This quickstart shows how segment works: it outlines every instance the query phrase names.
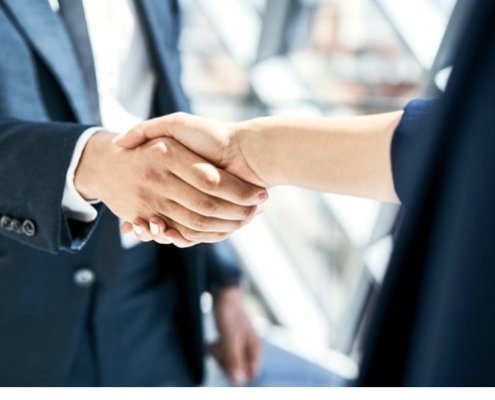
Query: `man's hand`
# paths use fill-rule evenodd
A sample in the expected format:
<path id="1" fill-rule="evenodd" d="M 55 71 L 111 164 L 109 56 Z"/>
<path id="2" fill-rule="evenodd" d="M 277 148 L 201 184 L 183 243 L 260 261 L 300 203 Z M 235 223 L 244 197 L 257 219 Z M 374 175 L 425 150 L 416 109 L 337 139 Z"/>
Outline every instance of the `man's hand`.
<path id="1" fill-rule="evenodd" d="M 219 340 L 210 346 L 210 351 L 235 384 L 241 385 L 246 383 L 255 377 L 259 369 L 260 355 L 261 348 L 259 339 L 252 327 L 245 313 L 242 303 L 242 295 L 241 290 L 237 287 L 228 287 L 218 294 L 214 302 L 214 313 L 219 334 Z"/>
<path id="2" fill-rule="evenodd" d="M 126 134 L 115 139 L 115 143 L 123 148 L 132 149 L 150 140 L 162 137 L 169 137 L 173 138 L 197 154 L 245 181 L 261 187 L 267 187 L 268 183 L 254 171 L 244 156 L 243 149 L 247 148 L 247 143 L 240 144 L 239 124 L 227 123 L 183 113 L 177 113 L 145 121 L 137 125 Z"/>
<path id="3" fill-rule="evenodd" d="M 172 228 L 180 233 L 187 243 L 214 242 L 225 239 L 228 235 L 239 228 L 252 218 L 256 211 L 256 205 L 264 202 L 267 196 L 265 190 L 245 182 L 214 166 L 171 138 L 164 138 L 151 141 L 133 150 L 124 149 L 113 144 L 114 134 L 101 130 L 89 140 L 81 158 L 75 177 L 74 183 L 80 194 L 88 200 L 101 200 L 117 217 L 137 223 L 135 230 L 139 233 L 140 221 L 148 221 L 153 217 L 159 217 L 163 222 L 158 225 L 159 235 L 167 228 Z M 171 243 L 167 236 L 157 235 L 155 239 L 164 243 Z"/>
<path id="4" fill-rule="evenodd" d="M 257 175 L 245 159 L 240 147 L 237 128 L 237 124 L 224 123 L 217 121 L 184 113 L 176 113 L 163 117 L 157 118 L 142 122 L 125 134 L 114 139 L 114 143 L 124 148 L 133 149 L 151 140 L 167 137 L 173 138 L 192 151 L 233 175 L 245 181 L 261 187 L 268 187 L 267 183 Z M 186 247 L 197 243 L 186 239 L 181 234 L 161 220 L 159 216 L 154 216 L 150 221 L 138 220 L 139 232 L 135 232 L 141 240 L 149 240 L 155 237 L 158 230 L 158 226 L 166 232 L 167 238 L 180 247 Z M 121 227 L 124 233 L 133 231 L 131 223 L 127 222 Z M 258 208 L 259 213 L 262 208 Z"/>

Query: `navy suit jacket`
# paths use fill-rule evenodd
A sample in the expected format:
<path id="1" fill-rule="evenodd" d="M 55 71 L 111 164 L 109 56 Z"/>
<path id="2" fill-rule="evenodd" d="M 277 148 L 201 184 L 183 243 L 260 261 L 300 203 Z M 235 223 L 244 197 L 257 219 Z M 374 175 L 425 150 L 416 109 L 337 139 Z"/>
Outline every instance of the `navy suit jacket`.
<path id="1" fill-rule="evenodd" d="M 406 210 L 366 343 L 359 385 L 368 386 L 495 386 L 493 363 L 495 357 L 495 233 L 495 186 L 493 177 L 495 164 L 495 1 L 472 0 L 473 9 L 469 11 L 467 27 L 463 33 L 446 93 L 436 102 L 414 101 L 406 107 L 404 116 L 394 136 L 392 154 L 395 185 Z"/>
<path id="2" fill-rule="evenodd" d="M 78 62 L 67 33 L 59 16 L 52 12 L 47 0 L 0 0 L 0 215 L 21 221 L 31 220 L 37 229 L 34 237 L 0 227 L 0 386 L 59 385 L 65 376 L 81 330 L 89 303 L 90 290 L 74 285 L 73 272 L 82 267 L 94 269 L 97 275 L 105 278 L 105 265 L 118 264 L 123 252 L 120 245 L 117 218 L 101 206 L 98 220 L 88 225 L 64 218 L 61 207 L 66 172 L 78 137 L 92 123 L 86 90 Z M 181 310 L 179 324 L 189 369 L 198 384 L 202 379 L 204 351 L 199 296 L 205 289 L 238 283 L 239 275 L 236 260 L 227 244 L 195 246 L 185 250 L 163 245 L 160 251 L 160 267 L 177 270 L 180 277 Z M 187 111 L 189 106 L 180 84 L 180 64 L 177 46 L 179 30 L 179 8 L 176 0 L 138 0 L 137 4 L 147 32 L 158 81 L 155 102 L 155 115 L 161 115 L 181 110 Z"/>

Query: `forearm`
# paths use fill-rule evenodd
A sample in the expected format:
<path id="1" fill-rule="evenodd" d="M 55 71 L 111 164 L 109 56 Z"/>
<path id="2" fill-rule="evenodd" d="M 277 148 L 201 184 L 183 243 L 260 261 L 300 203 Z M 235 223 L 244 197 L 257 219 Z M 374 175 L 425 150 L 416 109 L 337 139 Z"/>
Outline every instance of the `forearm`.
<path id="1" fill-rule="evenodd" d="M 358 196 L 388 201 L 398 201 L 393 184 L 390 151 L 393 134 L 402 117 L 402 111 L 389 113 L 357 117 L 333 118 L 308 118 L 266 117 L 244 122 L 238 125 L 238 134 L 239 148 L 251 169 L 265 182 L 270 186 L 288 184 L 321 191 Z"/>

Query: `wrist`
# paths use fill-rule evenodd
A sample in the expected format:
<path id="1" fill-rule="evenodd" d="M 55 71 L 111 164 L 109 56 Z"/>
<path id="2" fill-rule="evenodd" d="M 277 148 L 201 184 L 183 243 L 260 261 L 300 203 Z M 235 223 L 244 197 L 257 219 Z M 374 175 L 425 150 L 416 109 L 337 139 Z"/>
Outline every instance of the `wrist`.
<path id="1" fill-rule="evenodd" d="M 109 154 L 115 146 L 111 141 L 117 134 L 102 130 L 94 134 L 87 142 L 82 154 L 74 176 L 74 185 L 79 194 L 87 201 L 101 200 L 101 189 L 99 183 L 101 175 L 102 169 L 100 165 L 105 155 Z"/>
<path id="2" fill-rule="evenodd" d="M 218 306 L 219 304 L 237 302 L 242 299 L 242 293 L 240 287 L 237 285 L 230 285 L 225 287 L 218 291 L 218 292 L 214 297 L 214 303 Z"/>
<path id="3" fill-rule="evenodd" d="M 237 123 L 232 136 L 232 141 L 237 148 L 237 152 L 242 160 L 243 163 L 256 178 L 254 183 L 264 187 L 269 187 L 273 185 L 269 172 L 270 158 L 267 152 L 270 152 L 269 145 L 266 135 L 266 130 L 263 122 L 264 118 L 256 118 Z"/>

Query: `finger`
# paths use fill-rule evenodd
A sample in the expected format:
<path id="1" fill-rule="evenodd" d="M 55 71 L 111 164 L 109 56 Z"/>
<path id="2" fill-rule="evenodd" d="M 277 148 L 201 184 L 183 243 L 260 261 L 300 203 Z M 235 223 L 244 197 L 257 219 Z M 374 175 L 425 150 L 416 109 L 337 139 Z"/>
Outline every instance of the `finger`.
<path id="1" fill-rule="evenodd" d="M 174 241 L 174 244 L 178 245 L 177 240 L 181 241 L 182 245 L 180 246 L 185 246 L 189 247 L 194 244 L 203 243 L 214 243 L 222 241 L 228 238 L 233 232 L 202 232 L 193 230 L 172 222 L 171 229 L 167 229 L 164 233 Z M 176 235 L 179 234 L 179 237 Z M 178 233 L 173 232 L 175 231 Z M 182 241 L 185 240 L 186 242 Z"/>
<path id="2" fill-rule="evenodd" d="M 241 385 L 246 383 L 248 379 L 246 375 L 242 369 L 236 369 L 235 366 L 233 368 L 232 364 L 231 359 L 229 359 L 229 353 L 232 346 L 224 342 L 216 342 L 209 345 L 209 350 L 212 355 L 217 361 L 221 367 L 229 376 L 230 380 L 236 384 Z"/>
<path id="3" fill-rule="evenodd" d="M 184 238 L 177 230 L 173 229 L 167 229 L 165 233 L 171 240 L 174 245 L 180 248 L 188 248 L 200 243 L 199 241 L 191 241 Z"/>
<path id="4" fill-rule="evenodd" d="M 121 233 L 126 234 L 132 232 L 133 232 L 132 224 L 130 222 L 126 221 L 122 224 L 122 225 L 120 229 Z"/>
<path id="5" fill-rule="evenodd" d="M 221 346 L 219 342 L 218 341 L 213 343 L 209 344 L 208 349 L 209 353 L 213 356 L 222 367 L 223 369 L 224 363 L 224 359 L 223 354 L 221 350 Z"/>
<path id="6" fill-rule="evenodd" d="M 150 175 L 154 174 L 158 175 L 150 179 L 150 192 L 143 200 L 149 208 L 153 209 L 193 229 L 198 215 L 220 219 L 234 221 L 243 221 L 251 218 L 256 211 L 254 206 L 243 206 L 235 204 L 229 202 L 204 193 L 189 184 L 173 174 L 169 172 L 167 177 L 162 177 L 162 172 L 157 171 L 148 173 Z M 163 194 L 164 186 L 158 183 L 166 180 L 167 184 L 167 193 L 166 198 Z M 171 213 L 176 212 L 180 209 L 175 207 L 174 203 L 184 208 L 177 217 Z M 220 229 L 224 231 L 229 231 L 232 229 Z"/>
<path id="7" fill-rule="evenodd" d="M 188 237 L 193 241 L 196 235 L 191 232 L 201 232 L 205 233 L 210 232 L 224 233 L 229 234 L 239 229 L 254 218 L 255 208 L 250 211 L 248 210 L 249 214 L 242 220 L 231 220 L 205 216 L 192 211 L 172 201 L 165 201 L 158 206 L 160 216 L 165 217 L 169 222 L 173 222 L 173 226 L 168 227 L 177 227 L 182 234 L 189 232 L 192 236 Z"/>
<path id="8" fill-rule="evenodd" d="M 226 363 L 224 347 L 220 341 L 218 341 L 209 345 L 209 350 L 210 354 L 214 357 L 216 361 L 222 370 L 229 375 L 229 379 L 231 379 L 232 380 L 230 376 L 227 371 L 227 367 Z"/>
<path id="9" fill-rule="evenodd" d="M 259 338 L 254 334 L 249 337 L 248 343 L 246 347 L 247 367 L 247 374 L 249 380 L 254 379 L 258 373 L 260 363 L 261 353 L 261 344 Z"/>
<path id="10" fill-rule="evenodd" d="M 155 241 L 161 244 L 171 244 L 173 240 L 164 234 L 167 228 L 166 223 L 160 218 L 155 216 L 150 218 L 149 225 L 149 229 L 152 236 Z"/>
<path id="11" fill-rule="evenodd" d="M 242 385 L 246 383 L 248 379 L 245 368 L 244 364 L 243 353 L 244 355 L 243 341 L 236 337 L 237 338 L 232 338 L 226 342 L 224 348 L 226 372 L 228 373 L 231 379 L 235 384 Z"/>
<path id="12" fill-rule="evenodd" d="M 184 248 L 192 246 L 199 243 L 214 243 L 226 239 L 230 232 L 220 232 L 209 235 L 204 232 L 196 231 L 185 227 L 165 217 L 161 218 L 155 216 L 150 219 L 148 228 L 146 228 L 146 222 L 142 219 L 135 219 L 136 225 L 125 221 L 121 228 L 121 232 L 125 234 L 132 232 L 142 241 L 148 241 L 153 240 L 161 244 L 174 244 L 178 247 Z M 175 229 L 168 229 L 168 226 L 173 227 Z M 169 222 L 165 223 L 163 219 L 165 219 Z M 189 239 L 184 238 L 185 234 Z M 179 232 L 180 231 L 184 232 L 184 235 Z"/>
<path id="13" fill-rule="evenodd" d="M 232 233 L 228 232 L 227 233 L 217 232 L 202 232 L 191 230 L 164 216 L 161 218 L 165 221 L 165 228 L 161 234 L 153 239 L 159 243 L 168 244 L 173 244 L 181 248 L 186 248 L 201 243 L 214 243 L 225 240 Z M 158 217 L 156 221 L 161 220 Z"/>
<path id="14" fill-rule="evenodd" d="M 175 246 L 182 248 L 187 248 L 202 243 L 216 243 L 224 240 L 228 238 L 230 234 L 207 234 L 200 232 L 194 232 L 196 239 L 194 240 L 190 240 L 184 237 L 178 230 L 174 229 L 166 229 L 165 233 Z"/>
<path id="15" fill-rule="evenodd" d="M 232 203 L 244 206 L 251 206 L 265 203 L 268 199 L 268 195 L 267 190 L 246 182 L 229 173 L 224 170 L 218 168 L 213 165 L 199 159 L 191 162 L 192 168 L 184 168 L 184 165 L 175 164 L 171 166 L 171 171 L 182 179 L 203 192 Z M 190 158 L 196 158 L 195 155 Z"/>
<path id="16" fill-rule="evenodd" d="M 262 204 L 268 199 L 268 195 L 265 189 L 246 182 L 216 167 L 188 149 L 177 141 L 169 138 L 165 138 L 151 144 L 153 156 L 156 158 L 156 162 L 164 162 L 167 168 L 176 176 L 201 192 L 232 203 L 243 206 L 249 206 Z"/>
<path id="17" fill-rule="evenodd" d="M 149 226 L 148 224 L 144 219 L 140 218 L 135 218 L 132 222 L 132 227 L 135 234 L 141 241 L 146 242 L 153 240 L 152 236 L 149 230 Z"/>

